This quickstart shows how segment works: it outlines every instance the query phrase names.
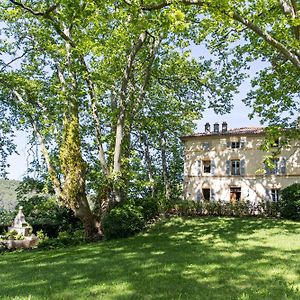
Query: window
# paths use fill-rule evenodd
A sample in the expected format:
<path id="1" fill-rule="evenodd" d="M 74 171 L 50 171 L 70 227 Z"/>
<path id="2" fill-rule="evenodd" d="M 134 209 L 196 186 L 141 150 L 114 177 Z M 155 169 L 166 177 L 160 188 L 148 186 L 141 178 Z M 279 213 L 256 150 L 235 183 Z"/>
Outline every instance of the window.
<path id="1" fill-rule="evenodd" d="M 275 158 L 270 160 L 270 165 L 266 164 L 265 165 L 265 169 L 267 174 L 278 174 L 279 172 L 279 159 L 277 158 Z"/>
<path id="2" fill-rule="evenodd" d="M 271 197 L 272 201 L 276 202 L 280 201 L 279 200 L 280 195 L 279 194 L 280 190 L 278 189 L 271 189 Z"/>
<path id="3" fill-rule="evenodd" d="M 211 173 L 211 162 L 210 160 L 206 160 L 204 161 L 203 162 L 203 172 L 206 173 Z"/>
<path id="4" fill-rule="evenodd" d="M 210 143 L 208 142 L 203 142 L 202 145 L 202 149 L 205 150 L 209 150 L 210 148 Z"/>
<path id="5" fill-rule="evenodd" d="M 205 201 L 209 201 L 210 199 L 210 189 L 208 188 L 203 188 L 202 190 L 203 198 Z"/>
<path id="6" fill-rule="evenodd" d="M 243 137 L 239 138 L 240 139 L 235 138 L 227 142 L 227 147 L 233 149 L 240 149 L 245 148 L 246 142 L 246 137 Z"/>
<path id="7" fill-rule="evenodd" d="M 240 175 L 240 160 L 231 160 L 231 175 Z"/>
<path id="8" fill-rule="evenodd" d="M 232 141 L 231 144 L 231 148 L 233 149 L 240 148 L 240 142 L 238 141 Z"/>
<path id="9" fill-rule="evenodd" d="M 234 160 L 230 160 L 226 161 L 226 174 L 229 175 L 234 175 L 236 176 L 241 175 L 241 176 L 245 175 L 245 161 L 243 158 L 242 160 L 236 159 L 232 159 Z"/>
<path id="10" fill-rule="evenodd" d="M 230 202 L 232 203 L 236 203 L 234 202 L 240 201 L 241 197 L 241 188 L 239 187 L 230 187 Z"/>

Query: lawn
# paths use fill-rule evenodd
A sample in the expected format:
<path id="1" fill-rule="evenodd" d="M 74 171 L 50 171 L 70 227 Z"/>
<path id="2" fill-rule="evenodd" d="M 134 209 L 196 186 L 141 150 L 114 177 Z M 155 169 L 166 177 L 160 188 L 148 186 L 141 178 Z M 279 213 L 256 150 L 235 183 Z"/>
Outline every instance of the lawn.
<path id="1" fill-rule="evenodd" d="M 300 223 L 273 219 L 204 217 L 195 219 L 174 218 L 161 222 L 146 232 L 131 238 L 97 243 L 57 250 L 6 253 L 0 256 L 0 299 L 202 299 L 271 299 L 300 299 Z"/>

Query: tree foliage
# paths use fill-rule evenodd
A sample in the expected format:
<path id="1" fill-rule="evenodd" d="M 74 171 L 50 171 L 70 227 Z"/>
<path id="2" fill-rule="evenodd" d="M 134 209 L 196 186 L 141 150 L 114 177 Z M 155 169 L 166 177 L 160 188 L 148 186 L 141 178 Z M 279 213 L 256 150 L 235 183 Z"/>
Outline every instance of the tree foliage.
<path id="1" fill-rule="evenodd" d="M 180 1 L 154 1 L 150 0 L 141 2 L 137 5 L 143 10 L 150 11 L 172 11 L 189 25 L 191 37 L 196 43 L 203 38 L 203 32 L 210 31 L 208 38 L 209 47 L 213 53 L 217 53 L 226 59 L 233 55 L 238 59 L 234 62 L 247 67 L 251 63 L 261 61 L 265 62 L 256 73 L 255 77 L 251 80 L 252 88 L 244 102 L 252 108 L 252 116 L 257 115 L 261 118 L 262 122 L 273 127 L 273 134 L 279 128 L 277 135 L 285 135 L 289 138 L 299 138 L 298 122 L 300 108 L 299 93 L 300 67 L 300 31 L 299 2 L 291 0 L 256 1 L 233 1 L 229 0 L 211 1 L 184 0 Z M 125 1 L 130 5 L 134 5 L 134 1 Z M 282 128 L 290 128 L 290 131 L 282 131 Z"/>
<path id="2" fill-rule="evenodd" d="M 280 213 L 282 217 L 294 220 L 300 220 L 300 185 L 299 183 L 295 183 L 285 188 L 281 191 L 281 198 L 279 203 Z"/>
<path id="3" fill-rule="evenodd" d="M 209 60 L 191 58 L 186 39 L 190 32 L 181 13 L 173 9 L 152 14 L 134 5 L 123 2 L 107 1 L 72 1 L 64 0 L 57 3 L 50 1 L 10 1 L 1 4 L 0 14 L 3 21 L 1 52 L 7 55 L 1 57 L 0 94 L 2 104 L 21 129 L 31 130 L 40 147 L 49 179 L 58 201 L 71 209 L 84 224 L 86 237 L 101 236 L 101 223 L 111 203 L 126 200 L 133 192 L 140 196 L 160 190 L 167 197 L 179 187 L 176 178 L 180 177 L 180 150 L 178 136 L 192 131 L 193 121 L 208 104 L 220 111 L 230 108 L 230 100 L 242 78 L 230 64 Z M 94 193 L 99 212 L 94 213 L 88 200 L 87 193 Z M 221 66 L 215 71 L 215 65 Z"/>
<path id="4" fill-rule="evenodd" d="M 267 61 L 266 65 L 252 81 L 252 90 L 245 100 L 262 119 L 274 127 L 270 130 L 270 141 L 275 140 L 277 135 L 284 133 L 290 138 L 299 135 L 299 130 L 288 131 L 281 128 L 296 128 L 296 116 L 299 111 L 299 74 L 300 68 L 298 3 L 292 0 L 254 1 L 239 0 L 199 1 L 190 0 L 174 1 L 75 1 L 63 0 L 58 2 L 25 0 L 21 1 L 11 0 L 1 4 L 0 14 L 3 21 L 1 51 L 0 95 L 1 99 L 0 113 L 4 120 L 2 127 L 0 149 L 4 168 L 6 156 L 15 150 L 11 141 L 13 126 L 31 131 L 41 150 L 49 180 L 58 200 L 73 211 L 84 222 L 86 237 L 101 236 L 101 223 L 111 203 L 124 201 L 129 198 L 160 194 L 167 199 L 178 192 L 178 182 L 181 176 L 182 149 L 177 136 L 190 133 L 193 127 L 193 120 L 199 118 L 205 107 L 211 107 L 220 113 L 230 111 L 232 97 L 244 77 L 242 71 L 249 69 L 249 64 L 258 60 Z M 205 43 L 213 56 L 209 58 L 192 58 L 190 48 L 193 43 L 199 45 Z M 95 195 L 97 212 L 93 211 L 87 196 L 88 192 Z"/>

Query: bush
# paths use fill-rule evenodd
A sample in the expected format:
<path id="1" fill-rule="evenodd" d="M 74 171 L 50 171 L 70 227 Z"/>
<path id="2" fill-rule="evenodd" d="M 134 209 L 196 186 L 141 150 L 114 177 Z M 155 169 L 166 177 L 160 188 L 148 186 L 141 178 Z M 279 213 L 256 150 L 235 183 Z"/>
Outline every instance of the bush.
<path id="1" fill-rule="evenodd" d="M 137 207 L 131 204 L 123 204 L 125 205 L 115 207 L 110 210 L 108 214 L 104 217 L 103 222 L 103 228 L 104 236 L 108 239 L 123 237 L 127 237 L 142 230 L 145 225 L 145 221 L 140 207 Z"/>
<path id="2" fill-rule="evenodd" d="M 282 217 L 289 219 L 296 220 L 300 220 L 300 184 L 295 183 L 287 187 L 281 191 L 281 198 L 279 202 L 279 210 Z"/>
<path id="3" fill-rule="evenodd" d="M 77 230 L 72 233 L 71 233 L 64 231 L 59 232 L 57 238 L 49 238 L 44 234 L 42 230 L 37 233 L 37 234 L 40 239 L 39 245 L 38 248 L 41 249 L 47 249 L 64 248 L 70 246 L 79 245 L 85 243 L 89 242 L 85 240 L 83 236 L 83 230 Z"/>
<path id="4" fill-rule="evenodd" d="M 7 229 L 7 227 L 11 225 L 13 221 L 15 216 L 15 212 L 12 211 L 2 210 L 0 212 L 0 234 L 3 234 Z"/>
<path id="5" fill-rule="evenodd" d="M 278 204 L 274 202 L 266 201 L 259 204 L 241 200 L 234 203 L 229 202 L 225 201 L 203 201 L 197 202 L 189 200 L 183 201 L 181 200 L 174 204 L 172 209 L 169 210 L 169 213 L 174 215 L 187 216 L 213 215 L 218 216 L 241 216 L 260 215 L 276 217 L 278 216 Z"/>
<path id="6" fill-rule="evenodd" d="M 145 221 L 149 221 L 155 218 L 159 215 L 160 211 L 160 202 L 158 199 L 154 198 L 138 198 L 140 199 L 131 200 L 130 199 L 129 204 L 131 204 L 139 209 L 142 213 L 143 217 Z"/>
<path id="7" fill-rule="evenodd" d="M 60 231 L 66 231 L 71 232 L 81 227 L 81 223 L 74 215 L 71 210 L 59 205 L 54 197 L 43 195 L 34 195 L 28 199 L 20 200 L 17 204 L 23 206 L 23 211 L 25 215 L 27 221 L 33 228 L 33 232 L 38 232 L 36 231 L 42 230 L 50 237 L 56 237 Z"/>

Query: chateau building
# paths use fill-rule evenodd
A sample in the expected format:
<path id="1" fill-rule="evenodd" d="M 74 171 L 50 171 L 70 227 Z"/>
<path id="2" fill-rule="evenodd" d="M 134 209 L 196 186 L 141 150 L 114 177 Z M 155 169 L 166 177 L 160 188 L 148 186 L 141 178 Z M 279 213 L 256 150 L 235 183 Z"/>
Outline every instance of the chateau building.
<path id="1" fill-rule="evenodd" d="M 273 168 L 264 163 L 267 153 L 259 149 L 264 141 L 265 133 L 263 127 L 251 127 L 239 128 L 228 130 L 226 121 L 221 126 L 217 123 L 213 125 L 212 131 L 208 122 L 205 126 L 205 132 L 181 137 L 185 147 L 184 172 L 184 195 L 185 199 L 197 201 L 229 201 L 234 202 L 242 200 L 254 202 L 258 202 L 266 200 L 279 201 L 280 190 L 294 183 L 300 183 L 300 141 L 293 141 L 290 145 L 283 148 L 279 156 L 273 159 Z M 278 147 L 280 140 L 274 143 L 274 147 Z"/>

